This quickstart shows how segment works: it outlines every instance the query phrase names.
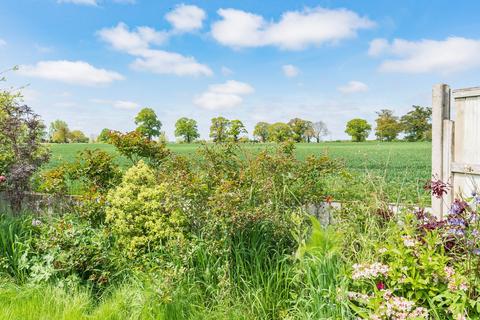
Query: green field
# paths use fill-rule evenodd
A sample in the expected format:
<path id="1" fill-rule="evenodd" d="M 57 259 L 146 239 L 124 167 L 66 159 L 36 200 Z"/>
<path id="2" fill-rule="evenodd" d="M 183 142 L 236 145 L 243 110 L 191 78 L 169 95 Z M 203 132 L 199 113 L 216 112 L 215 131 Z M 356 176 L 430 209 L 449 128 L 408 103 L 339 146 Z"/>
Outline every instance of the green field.
<path id="1" fill-rule="evenodd" d="M 359 174 L 365 179 L 365 183 L 372 183 L 371 177 L 380 177 L 380 180 L 386 182 L 386 189 L 391 201 L 404 200 L 415 202 L 428 201 L 429 197 L 423 190 L 424 182 L 430 178 L 431 166 L 431 142 L 382 142 L 370 141 L 362 143 L 345 142 L 305 143 L 296 144 L 296 154 L 299 159 L 303 159 L 309 155 L 320 155 L 326 153 L 332 157 L 342 159 L 345 163 L 347 168 L 353 172 Z M 52 158 L 47 167 L 53 167 L 65 161 L 72 161 L 75 157 L 77 152 L 87 148 L 92 149 L 98 148 L 116 155 L 114 147 L 107 144 L 51 144 Z M 196 149 L 202 146 L 198 144 L 169 144 L 168 146 L 173 152 L 186 155 L 195 154 Z M 265 148 L 274 148 L 272 144 L 244 144 L 244 148 L 251 151 L 255 151 Z M 123 168 L 129 165 L 128 160 L 119 156 L 117 161 Z"/>

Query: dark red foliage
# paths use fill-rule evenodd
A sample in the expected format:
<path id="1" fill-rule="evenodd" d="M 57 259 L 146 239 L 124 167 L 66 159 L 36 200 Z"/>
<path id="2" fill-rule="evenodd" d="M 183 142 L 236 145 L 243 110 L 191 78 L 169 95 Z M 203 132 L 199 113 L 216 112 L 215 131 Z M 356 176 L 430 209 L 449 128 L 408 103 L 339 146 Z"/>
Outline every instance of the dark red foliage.
<path id="1" fill-rule="evenodd" d="M 450 188 L 449 184 L 444 182 L 439 179 L 434 179 L 429 180 L 424 186 L 425 191 L 426 190 L 430 190 L 432 194 L 433 195 L 437 198 L 442 198 L 444 194 L 445 196 Z"/>

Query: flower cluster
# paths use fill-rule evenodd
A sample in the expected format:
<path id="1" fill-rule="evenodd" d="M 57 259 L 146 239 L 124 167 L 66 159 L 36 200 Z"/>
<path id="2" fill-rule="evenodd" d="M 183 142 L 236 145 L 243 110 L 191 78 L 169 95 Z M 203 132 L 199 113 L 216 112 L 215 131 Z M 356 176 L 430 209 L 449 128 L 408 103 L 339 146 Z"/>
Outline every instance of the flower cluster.
<path id="1" fill-rule="evenodd" d="M 396 320 L 413 319 L 428 319 L 428 309 L 421 307 L 415 307 L 415 303 L 406 299 L 402 297 L 398 297 L 393 295 L 391 291 L 386 290 L 383 295 L 383 301 L 377 313 L 371 317 L 374 319 L 392 319 Z"/>
<path id="2" fill-rule="evenodd" d="M 413 238 L 411 236 L 405 235 L 406 236 L 402 236 L 402 239 L 405 247 L 415 247 L 417 245 L 417 241 Z"/>
<path id="3" fill-rule="evenodd" d="M 7 178 L 5 176 L 1 175 L 0 176 L 0 183 L 2 183 L 6 182 Z"/>
<path id="4" fill-rule="evenodd" d="M 387 276 L 389 269 L 390 268 L 386 265 L 376 262 L 377 263 L 369 264 L 354 264 L 353 267 L 354 271 L 352 275 L 352 279 L 356 280 L 361 279 L 374 279 L 379 277 L 380 276 Z"/>

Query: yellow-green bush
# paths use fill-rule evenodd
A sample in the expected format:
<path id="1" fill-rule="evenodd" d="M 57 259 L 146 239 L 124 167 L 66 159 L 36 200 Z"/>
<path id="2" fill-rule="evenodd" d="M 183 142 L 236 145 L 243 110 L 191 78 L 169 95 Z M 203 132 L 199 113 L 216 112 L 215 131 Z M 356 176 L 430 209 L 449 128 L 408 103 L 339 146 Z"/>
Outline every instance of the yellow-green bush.
<path id="1" fill-rule="evenodd" d="M 125 174 L 120 184 L 110 192 L 107 198 L 109 205 L 106 212 L 106 218 L 118 240 L 119 245 L 124 248 L 131 258 L 148 251 L 160 251 L 164 248 L 183 241 L 184 237 L 183 230 L 186 224 L 186 216 L 181 209 L 181 199 L 175 191 L 175 185 L 166 181 L 158 181 L 154 170 L 141 161 L 136 165 L 130 168 Z"/>

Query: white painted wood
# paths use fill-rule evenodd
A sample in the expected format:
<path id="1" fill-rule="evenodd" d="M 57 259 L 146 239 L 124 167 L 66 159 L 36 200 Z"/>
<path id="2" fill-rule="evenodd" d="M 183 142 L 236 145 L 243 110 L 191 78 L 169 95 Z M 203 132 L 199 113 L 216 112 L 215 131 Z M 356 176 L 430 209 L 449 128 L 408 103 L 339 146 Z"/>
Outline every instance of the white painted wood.
<path id="1" fill-rule="evenodd" d="M 480 96 L 480 87 L 474 87 L 470 88 L 458 89 L 452 90 L 452 95 L 454 99 L 460 98 L 471 97 Z"/>
<path id="2" fill-rule="evenodd" d="M 452 182 L 452 165 L 454 154 L 453 155 L 454 147 L 454 121 L 450 120 L 443 120 L 443 137 L 442 146 L 443 152 L 442 157 L 443 171 L 442 176 L 444 181 Z M 453 194 L 450 192 L 444 196 L 442 203 L 442 215 L 449 211 L 449 205 L 453 200 Z"/>
<path id="3" fill-rule="evenodd" d="M 451 171 L 454 173 L 458 173 L 476 175 L 480 175 L 480 164 L 470 164 L 453 162 L 452 164 L 451 162 Z"/>
<path id="4" fill-rule="evenodd" d="M 469 88 L 455 91 L 455 101 L 456 117 L 454 135 L 454 153 L 453 162 L 451 168 L 453 175 L 453 192 L 456 197 L 469 196 L 474 190 L 479 192 L 480 180 L 480 88 Z"/>
<path id="5" fill-rule="evenodd" d="M 448 85 L 444 84 L 438 84 L 433 87 L 432 94 L 432 176 L 441 180 L 448 180 L 449 173 L 445 177 L 446 171 L 444 164 L 444 120 L 450 120 L 450 89 Z M 431 201 L 432 203 L 432 209 L 435 214 L 441 217 L 443 214 L 443 207 L 444 207 L 442 199 L 438 199 L 432 195 Z"/>

